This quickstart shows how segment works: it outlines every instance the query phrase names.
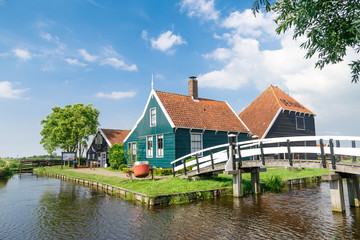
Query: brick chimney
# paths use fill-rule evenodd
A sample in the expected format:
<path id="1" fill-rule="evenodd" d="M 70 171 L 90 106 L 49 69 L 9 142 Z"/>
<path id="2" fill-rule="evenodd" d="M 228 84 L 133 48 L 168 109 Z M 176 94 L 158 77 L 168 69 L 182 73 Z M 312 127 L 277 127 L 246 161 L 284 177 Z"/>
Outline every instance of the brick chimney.
<path id="1" fill-rule="evenodd" d="M 198 82 L 195 76 L 191 76 L 190 78 L 189 76 L 188 86 L 189 92 L 189 96 L 190 96 L 195 100 L 199 99 L 198 98 Z"/>

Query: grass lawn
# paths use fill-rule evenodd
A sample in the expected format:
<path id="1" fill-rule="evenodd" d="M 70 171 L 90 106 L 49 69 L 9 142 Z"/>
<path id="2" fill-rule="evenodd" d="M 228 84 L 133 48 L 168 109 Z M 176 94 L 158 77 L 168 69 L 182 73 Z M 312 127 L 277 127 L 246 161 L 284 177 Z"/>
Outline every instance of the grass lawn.
<path id="1" fill-rule="evenodd" d="M 190 181 L 183 179 L 170 177 L 170 178 L 158 180 L 135 180 L 131 182 L 129 179 L 125 178 L 92 174 L 79 173 L 71 171 L 67 171 L 68 167 L 61 168 L 59 167 L 47 167 L 46 171 L 82 178 L 93 180 L 105 183 L 124 188 L 149 195 L 157 195 L 173 193 L 180 193 L 194 191 L 216 189 L 227 187 L 232 187 L 232 176 L 220 174 L 219 177 L 213 178 L 208 178 L 195 181 Z M 290 179 L 308 177 L 317 176 L 329 173 L 329 171 L 325 169 L 303 169 L 296 171 L 292 171 L 282 168 L 268 168 L 267 172 L 260 173 L 260 182 L 267 182 L 271 181 L 273 176 L 278 176 L 283 181 Z M 243 174 L 243 183 L 245 192 L 248 192 L 250 189 L 251 175 L 249 174 Z"/>

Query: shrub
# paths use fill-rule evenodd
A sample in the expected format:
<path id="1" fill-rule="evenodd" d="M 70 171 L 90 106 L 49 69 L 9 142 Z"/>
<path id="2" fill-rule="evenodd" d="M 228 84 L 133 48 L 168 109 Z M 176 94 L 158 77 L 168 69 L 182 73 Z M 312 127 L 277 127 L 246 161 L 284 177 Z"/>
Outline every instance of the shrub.
<path id="1" fill-rule="evenodd" d="M 11 169 L 7 166 L 5 167 L 0 168 L 0 178 L 8 178 L 14 175 L 13 174 L 13 173 Z"/>
<path id="2" fill-rule="evenodd" d="M 0 160 L 0 167 L 4 167 L 8 164 L 5 163 L 7 162 L 1 159 Z"/>
<path id="3" fill-rule="evenodd" d="M 265 190 L 268 191 L 274 192 L 278 193 L 281 192 L 282 188 L 282 180 L 280 176 L 278 175 L 274 175 L 270 177 L 270 180 L 265 183 Z"/>
<path id="4" fill-rule="evenodd" d="M 172 169 L 170 168 L 164 168 L 166 169 L 160 168 L 154 168 L 154 175 L 157 176 L 163 176 L 172 175 Z"/>
<path id="5" fill-rule="evenodd" d="M 109 163 L 112 169 L 119 169 L 120 165 L 125 164 L 124 153 L 124 147 L 122 143 L 118 144 L 114 144 L 110 149 L 109 159 Z"/>
<path id="6" fill-rule="evenodd" d="M 122 164 L 120 164 L 119 169 L 120 171 L 124 171 L 122 170 L 128 166 L 124 163 Z"/>

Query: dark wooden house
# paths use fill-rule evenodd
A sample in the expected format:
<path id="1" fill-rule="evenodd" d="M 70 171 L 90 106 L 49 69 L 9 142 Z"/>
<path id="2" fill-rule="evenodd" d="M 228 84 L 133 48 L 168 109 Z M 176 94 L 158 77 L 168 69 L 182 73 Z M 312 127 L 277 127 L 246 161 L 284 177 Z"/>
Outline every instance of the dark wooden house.
<path id="1" fill-rule="evenodd" d="M 260 95 L 246 108 L 239 114 L 239 116 L 250 130 L 253 135 L 257 135 L 259 139 L 280 137 L 293 136 L 315 136 L 315 123 L 314 118 L 315 114 L 277 87 L 273 86 L 270 86 Z"/>
<path id="2" fill-rule="evenodd" d="M 125 138 L 130 132 L 130 130 L 107 129 L 99 128 L 90 145 L 88 149 L 86 154 L 88 163 L 93 162 L 102 167 L 109 166 L 109 149 L 115 144 L 123 143 Z"/>
<path id="3" fill-rule="evenodd" d="M 183 95 L 152 90 L 144 109 L 143 113 L 132 130 L 125 140 L 125 150 L 130 153 L 132 160 L 149 161 L 151 166 L 170 168 L 171 166 L 170 162 L 178 158 L 196 151 L 228 142 L 228 134 L 236 134 L 239 141 L 249 139 L 249 130 L 232 109 L 226 102 L 202 98 L 198 98 L 198 88 L 196 79 L 193 76 L 189 81 L 189 95 Z"/>

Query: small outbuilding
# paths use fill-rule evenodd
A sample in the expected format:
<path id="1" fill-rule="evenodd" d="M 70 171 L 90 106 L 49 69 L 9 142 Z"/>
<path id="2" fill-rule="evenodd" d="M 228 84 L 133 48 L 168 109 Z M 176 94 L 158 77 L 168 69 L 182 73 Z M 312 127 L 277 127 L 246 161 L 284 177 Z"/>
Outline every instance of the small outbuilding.
<path id="1" fill-rule="evenodd" d="M 109 149 L 115 144 L 123 143 L 125 138 L 130 132 L 130 130 L 126 130 L 110 129 L 99 128 L 90 145 L 86 153 L 87 159 L 88 164 L 93 163 L 101 167 L 105 167 L 109 165 Z"/>
<path id="2" fill-rule="evenodd" d="M 280 137 L 305 136 L 315 136 L 315 119 L 314 121 L 315 114 L 279 88 L 274 86 L 270 86 L 262 93 L 246 108 L 239 114 L 239 116 L 250 130 L 254 136 L 255 134 L 259 139 Z"/>
<path id="3" fill-rule="evenodd" d="M 239 114 L 239 116 L 249 128 L 252 133 L 253 138 L 265 139 L 266 138 L 286 137 L 305 136 L 315 136 L 315 114 L 279 88 L 274 86 L 270 86 L 262 93 L 246 108 Z M 293 159 L 315 159 L 317 158 L 316 154 L 298 154 L 293 155 Z M 309 142 L 299 142 L 293 143 L 293 145 L 300 146 L 315 146 L 317 142 L 311 141 Z M 281 154 L 271 157 L 287 159 L 287 154 Z M 285 143 L 277 145 L 287 145 Z"/>

